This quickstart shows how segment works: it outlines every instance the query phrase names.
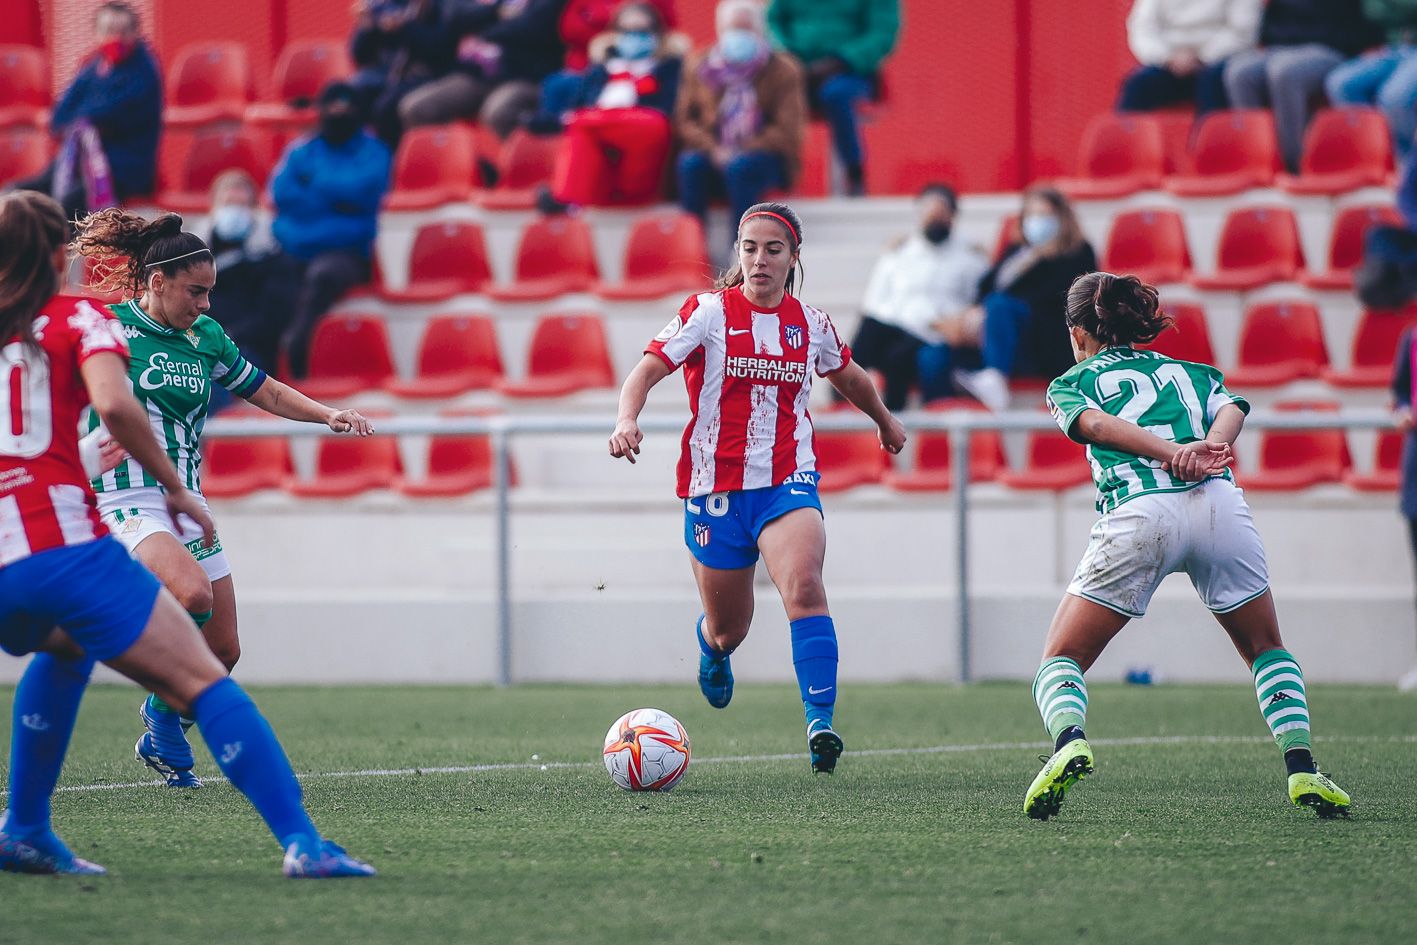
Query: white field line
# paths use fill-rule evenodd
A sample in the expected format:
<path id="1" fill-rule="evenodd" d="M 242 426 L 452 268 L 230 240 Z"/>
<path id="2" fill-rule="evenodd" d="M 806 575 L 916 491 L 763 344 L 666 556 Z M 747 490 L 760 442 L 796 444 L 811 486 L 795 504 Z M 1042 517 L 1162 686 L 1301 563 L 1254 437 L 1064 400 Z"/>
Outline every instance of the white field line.
<path id="1" fill-rule="evenodd" d="M 533 762 L 401 768 L 382 768 L 297 774 L 298 780 L 410 777 L 434 774 L 460 774 L 511 771 L 540 771 L 595 768 L 602 766 L 599 761 L 573 762 Z M 847 752 L 850 758 L 949 754 L 998 751 L 1039 751 L 1046 748 L 1046 743 L 1030 741 L 868 749 Z M 1178 735 L 1089 739 L 1090 744 L 1109 747 L 1220 744 L 1271 743 L 1272 739 L 1266 736 L 1231 736 Z M 707 757 L 693 759 L 693 764 L 743 764 L 802 760 L 804 752 Z M 163 787 L 163 781 L 155 780 L 69 785 L 57 788 L 57 793 L 78 793 Z M 1322 739 L 1322 743 L 1382 743 L 1386 744 L 1417 743 L 1417 734 L 1402 736 L 1332 736 Z M 218 775 L 202 779 L 208 784 L 223 783 L 227 780 Z M 9 792 L 0 790 L 0 798 Z"/>

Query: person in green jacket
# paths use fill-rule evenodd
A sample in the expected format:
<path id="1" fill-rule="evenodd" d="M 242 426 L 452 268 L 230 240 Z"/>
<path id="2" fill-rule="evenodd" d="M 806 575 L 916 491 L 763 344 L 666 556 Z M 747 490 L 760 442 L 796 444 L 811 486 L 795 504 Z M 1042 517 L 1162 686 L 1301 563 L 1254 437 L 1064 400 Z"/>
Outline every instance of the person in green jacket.
<path id="1" fill-rule="evenodd" d="M 835 150 L 846 172 L 848 191 L 851 195 L 865 194 L 864 158 L 856 111 L 859 104 L 877 93 L 881 63 L 894 47 L 899 27 L 899 0 L 771 0 L 767 13 L 769 29 L 775 42 L 802 61 L 807 71 L 809 98 L 830 124 Z"/>
<path id="2" fill-rule="evenodd" d="M 1332 105 L 1375 105 L 1383 111 L 1391 131 L 1398 163 L 1402 162 L 1411 150 L 1414 137 L 1417 133 L 1417 0 L 1362 0 L 1363 14 L 1387 33 L 1388 45 L 1337 66 L 1325 79 L 1325 89 Z"/>

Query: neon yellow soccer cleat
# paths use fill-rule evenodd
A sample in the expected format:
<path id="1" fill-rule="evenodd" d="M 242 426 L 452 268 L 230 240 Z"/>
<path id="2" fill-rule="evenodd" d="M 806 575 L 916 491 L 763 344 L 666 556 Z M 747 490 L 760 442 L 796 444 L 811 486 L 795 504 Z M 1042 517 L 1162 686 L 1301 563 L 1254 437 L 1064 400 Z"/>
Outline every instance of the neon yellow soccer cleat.
<path id="1" fill-rule="evenodd" d="M 1289 775 L 1288 782 L 1289 797 L 1296 807 L 1311 807 L 1320 818 L 1331 818 L 1339 816 L 1348 816 L 1351 802 L 1350 796 L 1325 775 L 1321 773 L 1298 772 Z"/>
<path id="2" fill-rule="evenodd" d="M 1025 798 L 1024 811 L 1031 818 L 1045 820 L 1058 813 L 1066 792 L 1081 779 L 1094 771 L 1093 752 L 1085 739 L 1078 738 L 1066 744 L 1049 758 L 1030 786 Z"/>

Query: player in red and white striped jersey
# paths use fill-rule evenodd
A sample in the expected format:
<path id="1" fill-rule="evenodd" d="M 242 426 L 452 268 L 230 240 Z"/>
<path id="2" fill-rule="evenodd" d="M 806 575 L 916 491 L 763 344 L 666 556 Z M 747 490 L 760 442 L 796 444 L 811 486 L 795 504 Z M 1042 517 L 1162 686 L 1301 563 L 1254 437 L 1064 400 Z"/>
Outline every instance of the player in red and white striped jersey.
<path id="1" fill-rule="evenodd" d="M 769 203 L 751 206 L 738 223 L 738 263 L 713 290 L 688 298 L 675 319 L 650 343 L 642 360 L 625 381 L 609 453 L 633 461 L 643 437 L 636 422 L 652 386 L 683 366 L 693 416 L 683 436 L 678 472 L 678 494 L 686 503 L 685 533 L 704 610 L 697 626 L 701 655 L 699 684 L 709 703 L 722 709 L 733 696 L 729 655 L 747 636 L 753 612 L 753 577 L 760 553 L 780 593 L 791 625 L 794 664 L 806 715 L 812 771 L 831 773 L 845 746 L 833 727 L 838 647 L 822 581 L 825 540 L 808 402 L 814 377 L 821 376 L 878 424 L 882 448 L 895 454 L 905 445 L 904 429 L 885 407 L 867 373 L 856 363 L 826 314 L 792 297 L 803 227 L 796 213 L 785 204 Z"/>

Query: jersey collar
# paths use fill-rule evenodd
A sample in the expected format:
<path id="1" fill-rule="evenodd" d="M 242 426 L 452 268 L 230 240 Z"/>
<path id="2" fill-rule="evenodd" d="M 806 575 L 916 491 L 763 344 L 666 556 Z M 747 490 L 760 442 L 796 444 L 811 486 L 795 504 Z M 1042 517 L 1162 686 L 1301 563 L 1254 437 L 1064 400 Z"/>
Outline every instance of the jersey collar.
<path id="1" fill-rule="evenodd" d="M 130 309 L 149 329 L 162 334 L 172 335 L 179 334 L 176 330 L 160 323 L 141 308 L 135 298 L 124 302 Z"/>

